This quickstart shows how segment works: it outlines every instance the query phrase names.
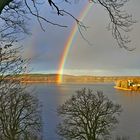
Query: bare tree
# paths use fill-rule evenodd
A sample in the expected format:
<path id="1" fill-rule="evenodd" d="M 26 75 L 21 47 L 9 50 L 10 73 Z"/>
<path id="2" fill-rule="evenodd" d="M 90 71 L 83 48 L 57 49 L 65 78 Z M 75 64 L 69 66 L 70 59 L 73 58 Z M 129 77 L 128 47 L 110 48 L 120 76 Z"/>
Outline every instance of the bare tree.
<path id="1" fill-rule="evenodd" d="M 5 26 L 3 30 L 1 30 L 2 32 L 2 37 L 4 36 L 8 36 L 12 33 L 12 36 L 18 32 L 22 32 L 27 33 L 27 31 L 25 27 L 25 22 L 28 17 L 30 16 L 26 16 L 30 14 L 36 17 L 39 23 L 42 30 L 45 30 L 42 24 L 42 20 L 50 24 L 56 25 L 62 27 L 67 27 L 67 25 L 63 25 L 49 20 L 40 14 L 39 10 L 40 4 L 38 4 L 43 2 L 43 6 L 44 5 L 48 3 L 57 14 L 57 15 L 62 16 L 68 15 L 74 19 L 77 23 L 81 34 L 82 36 L 81 28 L 86 28 L 86 26 L 73 15 L 67 10 L 69 9 L 62 9 L 58 3 L 52 0 L 45 0 L 47 1 L 39 0 L 1 0 L 0 3 L 0 19 L 5 23 L 4 26 Z M 105 8 L 105 9 L 109 15 L 110 19 L 110 22 L 108 27 L 112 32 L 112 34 L 115 40 L 117 40 L 118 45 L 122 48 L 124 48 L 128 50 L 132 50 L 135 48 L 130 48 L 126 45 L 131 41 L 127 35 L 127 32 L 131 31 L 131 26 L 136 22 L 132 20 L 132 15 L 127 14 L 123 9 L 122 11 L 123 6 L 129 1 L 127 0 L 90 0 L 91 3 L 99 4 Z M 64 0 L 63 2 L 70 4 L 74 0 Z M 8 34 L 6 30 L 10 31 L 8 32 Z M 12 32 L 11 31 L 12 28 Z"/>
<path id="2" fill-rule="evenodd" d="M 6 83 L 2 89 L 1 87 L 0 94 L 0 139 L 3 140 L 33 140 L 40 139 L 40 128 L 41 124 L 40 123 L 39 110 L 37 110 L 38 107 L 37 100 L 32 96 L 28 93 L 25 93 L 25 92 L 20 86 L 12 88 L 14 87 L 8 87 L 12 85 L 8 83 Z M 7 85 L 7 90 L 6 88 Z"/>
<path id="3" fill-rule="evenodd" d="M 25 68 L 26 60 L 23 60 L 20 54 L 21 52 L 20 53 L 21 48 L 14 47 L 12 44 L 13 42 L 9 43 L 11 44 L 1 44 L 0 49 L 0 139 L 3 140 L 36 140 L 41 139 L 41 126 L 40 109 L 38 100 L 33 95 L 28 93 L 26 87 L 26 85 L 21 84 L 20 80 L 21 76 L 20 75 L 24 73 Z"/>
<path id="4" fill-rule="evenodd" d="M 63 139 L 72 140 L 99 140 L 104 139 L 109 137 L 112 129 L 115 128 L 115 127 L 118 122 L 118 116 L 121 112 L 121 107 L 119 104 L 115 104 L 106 97 L 104 96 L 102 92 L 99 91 L 95 92 L 89 89 L 83 89 L 76 92 L 77 94 L 73 96 L 62 105 L 58 108 L 58 113 L 61 117 L 62 121 L 61 122 L 58 126 L 57 132 Z"/>

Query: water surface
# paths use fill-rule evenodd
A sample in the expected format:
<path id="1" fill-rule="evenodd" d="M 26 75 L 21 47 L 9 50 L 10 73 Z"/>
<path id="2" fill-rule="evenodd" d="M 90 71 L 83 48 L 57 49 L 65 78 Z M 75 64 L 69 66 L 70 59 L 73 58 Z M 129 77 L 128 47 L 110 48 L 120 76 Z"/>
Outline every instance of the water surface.
<path id="1" fill-rule="evenodd" d="M 59 119 L 56 110 L 58 106 L 65 102 L 71 95 L 75 94 L 75 91 L 84 87 L 92 89 L 97 90 L 103 91 L 105 95 L 113 101 L 122 105 L 123 111 L 120 117 L 120 122 L 116 129 L 114 133 L 118 135 L 122 135 L 129 136 L 131 140 L 140 140 L 140 93 L 138 92 L 121 91 L 113 88 L 114 85 L 109 83 L 100 83 L 96 84 L 59 84 L 61 85 L 53 84 L 33 84 L 32 86 L 36 88 L 36 93 L 43 106 L 42 110 L 43 126 L 43 136 L 44 140 L 58 140 L 58 137 L 56 133 L 55 134 L 56 128 L 57 123 L 58 125 Z"/>

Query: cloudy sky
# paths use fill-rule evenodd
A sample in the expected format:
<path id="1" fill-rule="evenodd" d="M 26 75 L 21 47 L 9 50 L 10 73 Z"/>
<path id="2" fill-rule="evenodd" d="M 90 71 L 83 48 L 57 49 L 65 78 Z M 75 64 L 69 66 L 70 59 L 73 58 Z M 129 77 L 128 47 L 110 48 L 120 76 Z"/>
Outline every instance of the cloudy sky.
<path id="1" fill-rule="evenodd" d="M 105 10 L 101 6 L 93 5 L 83 20 L 83 23 L 89 27 L 87 31 L 83 31 L 84 36 L 92 43 L 91 47 L 86 41 L 85 42 L 78 31 L 74 37 L 74 40 L 68 53 L 64 67 L 64 74 L 87 75 L 140 75 L 140 61 L 139 63 L 140 57 L 140 17 L 139 15 L 140 11 L 139 7 L 140 7 L 140 0 L 130 0 L 125 7 L 126 11 L 132 14 L 134 18 L 138 21 L 133 27 L 133 29 L 129 34 L 132 41 L 129 45 L 129 47 L 135 47 L 136 49 L 130 52 L 120 48 L 119 47 L 116 42 L 112 37 L 110 32 L 106 28 L 109 22 L 108 16 Z M 24 42 L 24 57 L 31 58 L 30 67 L 32 69 L 31 73 L 57 73 L 59 67 L 65 44 L 68 38 L 69 38 L 70 32 L 73 28 L 75 23 L 73 19 L 67 16 L 63 17 L 59 17 L 55 14 L 51 8 L 45 9 L 47 8 L 42 8 L 41 11 L 43 15 L 55 22 L 62 24 L 68 25 L 67 29 L 47 24 L 43 26 L 47 31 L 43 32 L 37 22 L 33 21 L 35 20 L 29 22 L 31 31 L 33 36 L 27 36 Z M 71 5 L 62 3 L 61 6 L 67 8 L 71 13 L 77 17 L 81 14 L 83 8 L 87 0 L 82 1 L 84 2 L 75 3 Z"/>

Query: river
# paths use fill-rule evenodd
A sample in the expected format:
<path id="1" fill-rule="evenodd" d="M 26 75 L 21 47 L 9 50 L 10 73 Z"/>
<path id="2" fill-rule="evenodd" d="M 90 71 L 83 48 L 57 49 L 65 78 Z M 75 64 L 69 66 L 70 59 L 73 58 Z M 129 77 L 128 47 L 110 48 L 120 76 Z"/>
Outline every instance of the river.
<path id="1" fill-rule="evenodd" d="M 92 89 L 96 91 L 98 90 L 103 91 L 106 96 L 113 101 L 122 105 L 123 111 L 119 119 L 119 123 L 114 131 L 115 135 L 119 135 L 128 136 L 130 137 L 130 140 L 140 140 L 140 108 L 139 110 L 140 104 L 140 92 L 135 92 L 123 91 L 117 90 L 112 87 L 115 85 L 108 83 L 97 83 L 95 84 L 45 84 L 33 84 L 32 87 L 35 88 L 35 93 L 39 99 L 43 107 L 42 106 L 42 111 L 43 131 L 43 140 L 58 140 L 58 137 L 55 131 L 56 131 L 56 127 L 59 121 L 59 119 L 57 115 L 57 107 L 66 101 L 71 95 L 75 94 L 75 91 L 84 87 Z"/>

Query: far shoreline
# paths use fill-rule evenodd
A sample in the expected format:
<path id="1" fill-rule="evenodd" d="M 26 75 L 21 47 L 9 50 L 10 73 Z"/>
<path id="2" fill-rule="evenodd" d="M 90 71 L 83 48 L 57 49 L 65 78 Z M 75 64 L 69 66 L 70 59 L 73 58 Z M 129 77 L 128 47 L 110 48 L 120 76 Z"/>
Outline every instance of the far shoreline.
<path id="1" fill-rule="evenodd" d="M 24 75 L 19 75 L 13 78 L 17 80 L 18 80 L 22 83 L 32 84 L 35 83 L 43 83 L 50 84 L 48 83 L 61 84 L 68 84 L 68 83 L 70 84 L 75 83 L 80 84 L 84 84 L 101 83 L 113 83 L 111 82 L 115 83 L 118 80 L 127 80 L 132 79 L 130 80 L 138 79 L 136 80 L 140 81 L 140 76 L 91 76 L 87 75 L 83 76 L 84 75 L 79 76 L 71 75 L 61 75 L 62 76 L 62 80 L 61 82 L 58 80 L 60 75 L 59 74 L 22 74 Z"/>

